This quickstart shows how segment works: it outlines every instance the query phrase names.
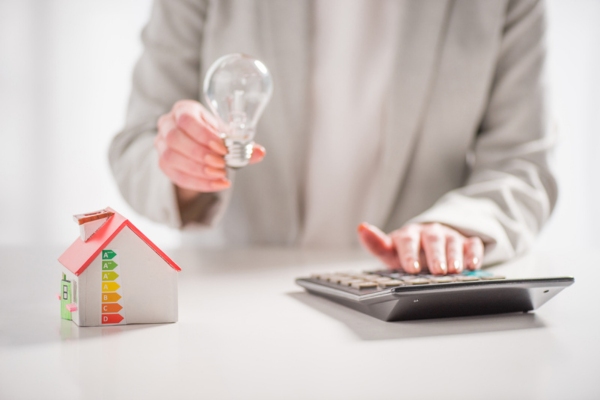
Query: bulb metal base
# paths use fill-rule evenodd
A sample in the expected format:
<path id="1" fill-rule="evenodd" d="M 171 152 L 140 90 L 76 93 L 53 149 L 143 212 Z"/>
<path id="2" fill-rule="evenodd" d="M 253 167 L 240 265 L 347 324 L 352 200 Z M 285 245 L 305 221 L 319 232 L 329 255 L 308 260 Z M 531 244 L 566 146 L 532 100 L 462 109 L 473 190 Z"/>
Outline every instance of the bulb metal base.
<path id="1" fill-rule="evenodd" d="M 253 151 L 253 141 L 246 142 L 236 141 L 229 139 L 225 138 L 224 143 L 228 150 L 228 154 L 224 158 L 228 167 L 234 169 L 238 169 L 244 167 L 248 164 Z"/>

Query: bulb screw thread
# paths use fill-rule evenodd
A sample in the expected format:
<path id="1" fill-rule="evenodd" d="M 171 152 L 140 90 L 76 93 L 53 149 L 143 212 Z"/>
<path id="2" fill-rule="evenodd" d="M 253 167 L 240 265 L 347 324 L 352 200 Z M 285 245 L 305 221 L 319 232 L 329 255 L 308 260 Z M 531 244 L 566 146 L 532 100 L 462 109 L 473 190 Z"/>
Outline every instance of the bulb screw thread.
<path id="1" fill-rule="evenodd" d="M 224 157 L 228 167 L 234 169 L 238 169 L 244 167 L 248 164 L 253 152 L 253 141 L 246 142 L 236 141 L 229 139 L 224 139 L 224 143 L 228 150 L 228 154 Z"/>

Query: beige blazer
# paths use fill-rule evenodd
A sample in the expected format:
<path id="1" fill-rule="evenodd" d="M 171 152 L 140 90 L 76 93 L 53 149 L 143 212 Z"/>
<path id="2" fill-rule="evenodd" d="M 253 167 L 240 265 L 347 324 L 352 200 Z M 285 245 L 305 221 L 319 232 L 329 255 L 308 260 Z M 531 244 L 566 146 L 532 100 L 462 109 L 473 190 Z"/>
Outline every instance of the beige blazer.
<path id="1" fill-rule="evenodd" d="M 110 165 L 122 193 L 135 210 L 152 219 L 178 228 L 193 222 L 210 226 L 220 224 L 229 243 L 264 244 L 297 244 L 302 233 L 303 207 L 298 181 L 305 157 L 305 136 L 309 122 L 308 92 L 311 75 L 311 1 L 237 0 L 192 1 L 156 0 L 150 21 L 142 33 L 145 50 L 136 67 L 126 125 L 110 144 Z M 486 244 L 485 264 L 503 261 L 528 248 L 550 214 L 557 197 L 557 188 L 548 164 L 548 153 L 553 144 L 546 128 L 542 77 L 545 27 L 543 4 L 537 1 L 477 0 L 404 1 L 395 70 L 386 111 L 385 148 L 376 180 L 377 204 L 370 209 L 368 221 L 391 232 L 409 221 L 437 221 L 454 227 L 465 233 L 481 235 Z M 259 164 L 237 172 L 231 189 L 218 194 L 204 194 L 189 209 L 179 211 L 171 182 L 159 169 L 157 155 L 152 145 L 157 119 L 179 99 L 201 99 L 201 81 L 211 63 L 223 54 L 241 51 L 263 60 L 270 67 L 276 89 L 258 127 L 258 141 L 266 147 L 269 155 Z"/>

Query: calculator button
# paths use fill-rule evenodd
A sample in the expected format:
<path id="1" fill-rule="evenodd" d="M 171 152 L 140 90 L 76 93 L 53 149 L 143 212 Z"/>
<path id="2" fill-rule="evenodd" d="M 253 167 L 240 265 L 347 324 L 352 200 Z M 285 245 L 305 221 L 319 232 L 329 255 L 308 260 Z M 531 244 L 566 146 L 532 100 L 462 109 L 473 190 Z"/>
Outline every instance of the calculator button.
<path id="1" fill-rule="evenodd" d="M 340 280 L 340 284 L 346 286 L 350 286 L 355 283 L 361 283 L 365 281 L 361 279 L 349 278 L 341 281 Z"/>
<path id="2" fill-rule="evenodd" d="M 369 275 L 365 277 L 360 277 L 360 279 L 362 279 L 366 281 L 376 281 L 377 279 L 381 279 L 382 277 L 378 275 Z"/>
<path id="3" fill-rule="evenodd" d="M 389 280 L 387 281 L 379 282 L 379 286 L 384 288 L 400 286 L 404 285 L 404 282 L 403 282 L 399 280 Z"/>
<path id="4" fill-rule="evenodd" d="M 377 284 L 373 282 L 366 282 L 362 281 L 364 282 L 356 282 L 351 284 L 352 287 L 356 289 L 363 289 L 376 288 L 377 286 Z"/>
<path id="5" fill-rule="evenodd" d="M 352 274 L 348 274 L 349 277 L 352 277 L 356 279 L 367 279 L 373 276 L 369 274 L 359 273 L 354 273 Z"/>
<path id="6" fill-rule="evenodd" d="M 482 280 L 478 277 L 474 276 L 469 276 L 460 275 L 456 276 L 456 281 L 460 282 L 464 282 L 477 281 Z"/>
<path id="7" fill-rule="evenodd" d="M 450 283 L 455 281 L 456 280 L 455 277 L 449 276 L 439 276 L 437 277 L 431 277 L 430 279 L 432 283 Z"/>
<path id="8" fill-rule="evenodd" d="M 392 279 L 387 277 L 373 276 L 372 278 L 364 279 L 370 282 L 379 283 L 379 282 L 383 282 L 391 280 Z"/>
<path id="9" fill-rule="evenodd" d="M 419 278 L 408 278 L 402 279 L 405 284 L 412 285 L 422 285 L 431 283 L 432 282 L 428 279 L 424 278 L 417 277 Z"/>
<path id="10" fill-rule="evenodd" d="M 371 271 L 363 271 L 364 274 L 372 274 L 379 275 L 386 274 L 390 272 L 390 270 L 375 270 Z"/>
<path id="11" fill-rule="evenodd" d="M 371 281 L 378 283 L 381 283 L 386 282 L 394 280 L 388 277 L 381 277 L 379 278 Z"/>

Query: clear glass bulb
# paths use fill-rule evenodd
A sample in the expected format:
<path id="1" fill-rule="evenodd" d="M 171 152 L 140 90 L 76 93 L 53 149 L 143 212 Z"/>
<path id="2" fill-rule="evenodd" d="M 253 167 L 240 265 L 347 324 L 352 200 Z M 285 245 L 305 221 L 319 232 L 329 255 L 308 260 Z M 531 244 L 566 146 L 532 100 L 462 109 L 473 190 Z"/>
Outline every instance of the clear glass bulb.
<path id="1" fill-rule="evenodd" d="M 253 144 L 257 123 L 272 94 L 272 78 L 266 66 L 260 61 L 244 54 L 231 54 L 222 57 L 213 63 L 206 75 L 203 87 L 205 99 L 209 107 L 219 120 L 219 133 L 228 149 L 228 153 L 225 157 L 226 164 L 232 168 L 241 168 L 247 164 L 252 154 Z"/>

